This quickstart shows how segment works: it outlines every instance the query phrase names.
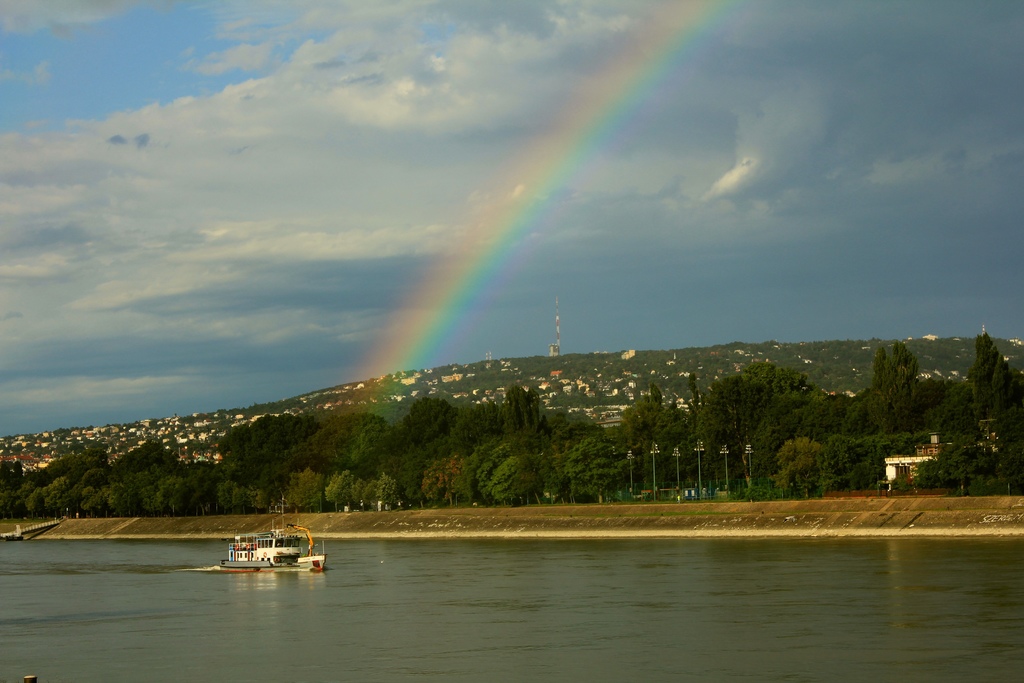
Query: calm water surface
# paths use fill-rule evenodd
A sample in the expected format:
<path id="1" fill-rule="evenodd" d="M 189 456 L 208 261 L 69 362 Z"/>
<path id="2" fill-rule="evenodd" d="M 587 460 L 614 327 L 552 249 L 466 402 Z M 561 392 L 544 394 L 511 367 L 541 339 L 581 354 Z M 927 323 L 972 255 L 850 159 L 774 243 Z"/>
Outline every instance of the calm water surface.
<path id="1" fill-rule="evenodd" d="M 472 681 L 607 680 L 935 680 L 961 676 L 974 680 L 1016 679 L 1024 668 L 1024 542 L 1017 540 L 770 540 L 428 541 L 328 542 L 332 570 L 322 574 L 231 574 L 187 570 L 217 563 L 226 552 L 222 542 L 42 541 L 0 544 L 0 681 L 18 682 L 31 673 L 43 681 L 386 681 L 401 678 Z"/>

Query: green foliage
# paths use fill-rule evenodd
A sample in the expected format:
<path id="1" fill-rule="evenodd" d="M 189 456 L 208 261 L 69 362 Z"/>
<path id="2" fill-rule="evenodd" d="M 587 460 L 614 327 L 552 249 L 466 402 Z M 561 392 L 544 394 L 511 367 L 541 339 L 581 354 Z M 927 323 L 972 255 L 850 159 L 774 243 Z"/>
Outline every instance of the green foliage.
<path id="1" fill-rule="evenodd" d="M 510 455 L 498 463 L 491 475 L 485 483 L 483 491 L 492 501 L 506 504 L 522 496 L 523 491 L 519 485 L 521 464 L 518 456 Z"/>
<path id="2" fill-rule="evenodd" d="M 339 505 L 351 505 L 355 498 L 354 493 L 354 488 L 356 480 L 350 471 L 346 470 L 342 472 L 332 474 L 329 479 L 325 491 L 325 496 L 327 500 L 335 504 L 336 511 Z"/>
<path id="3" fill-rule="evenodd" d="M 543 422 L 541 415 L 539 395 L 532 388 L 526 389 L 519 385 L 512 385 L 506 389 L 505 399 L 501 406 L 501 416 L 505 433 L 512 433 L 523 432 L 530 433 L 536 433 L 541 429 Z"/>
<path id="4" fill-rule="evenodd" d="M 433 503 L 444 502 L 450 505 L 453 504 L 459 492 L 459 484 L 465 465 L 464 459 L 456 454 L 439 458 L 428 465 L 424 472 L 421 486 L 422 492 L 427 501 Z"/>
<path id="5" fill-rule="evenodd" d="M 918 381 L 919 367 L 918 361 L 903 342 L 894 342 L 891 357 L 882 346 L 878 348 L 874 357 L 870 407 L 872 417 L 882 432 L 889 434 L 913 429 L 914 403 Z"/>
<path id="6" fill-rule="evenodd" d="M 386 505 L 394 505 L 398 500 L 398 490 L 397 481 L 385 473 L 382 473 L 376 482 L 375 491 L 376 489 L 376 499 L 382 502 Z"/>
<path id="7" fill-rule="evenodd" d="M 713 383 L 704 395 L 698 430 L 709 448 L 710 461 L 720 472 L 724 463 L 723 448 L 733 455 L 732 462 L 742 465 L 740 474 L 749 481 L 751 476 L 747 445 L 759 453 L 776 453 L 786 440 L 806 431 L 800 423 L 803 418 L 811 414 L 808 409 L 813 403 L 814 387 L 808 384 L 805 378 L 790 370 L 777 367 L 769 363 L 754 363 L 740 375 L 727 377 Z"/>
<path id="8" fill-rule="evenodd" d="M 854 448 L 850 438 L 839 434 L 832 434 L 823 445 L 818 457 L 819 479 L 819 485 L 824 492 L 848 489 L 850 484 L 850 476 L 854 463 Z"/>
<path id="9" fill-rule="evenodd" d="M 1009 365 L 986 332 L 976 338 L 975 351 L 975 361 L 967 374 L 972 386 L 977 419 L 982 420 L 993 419 L 1013 405 L 1015 383 Z"/>
<path id="10" fill-rule="evenodd" d="M 226 478 L 244 487 L 254 486 L 265 494 L 271 500 L 279 498 L 289 484 L 289 477 L 295 462 L 304 463 L 308 457 L 307 441 L 319 430 L 319 425 L 312 416 L 286 415 L 262 417 L 254 423 L 232 429 L 218 445 L 226 472 Z"/>
<path id="11" fill-rule="evenodd" d="M 569 449 L 565 456 L 564 471 L 570 482 L 570 494 L 574 503 L 580 495 L 603 502 L 604 495 L 622 480 L 623 466 L 621 459 L 616 457 L 612 444 L 602 435 L 595 435 L 586 439 Z"/>
<path id="12" fill-rule="evenodd" d="M 781 487 L 802 490 L 806 496 L 819 477 L 819 455 L 822 449 L 822 445 L 806 437 L 799 437 L 784 443 L 778 454 L 780 469 L 775 478 L 776 483 Z"/>
<path id="13" fill-rule="evenodd" d="M 287 492 L 287 498 L 292 504 L 310 511 L 319 511 L 321 506 L 324 483 L 324 475 L 307 468 L 301 472 L 293 472 L 290 476 L 289 486 Z"/>
<path id="14" fill-rule="evenodd" d="M 942 487 L 954 487 L 959 489 L 961 493 L 967 493 L 970 485 L 975 479 L 987 477 L 995 474 L 998 464 L 998 459 L 990 446 L 969 438 L 958 438 L 941 451 L 935 463 L 934 469 L 926 470 L 927 477 L 923 483 L 936 484 Z"/>
<path id="15" fill-rule="evenodd" d="M 978 355 L 966 382 L 940 377 L 919 378 L 917 359 L 902 342 L 876 349 L 872 385 L 856 396 L 825 394 L 812 383 L 811 377 L 766 361 L 747 362 L 739 373 L 704 372 L 714 380 L 702 388 L 695 372 L 680 373 L 664 384 L 652 381 L 624 414 L 621 426 L 608 429 L 564 412 L 545 412 L 544 403 L 558 399 L 556 390 L 543 395 L 518 380 L 506 388 L 503 400 L 461 405 L 435 396 L 412 401 L 407 413 L 391 422 L 370 413 L 271 416 L 231 429 L 218 446 L 223 463 L 181 463 L 176 452 L 151 441 L 108 463 L 107 453 L 93 449 L 65 455 L 42 470 L 27 473 L 16 463 L 0 463 L 0 514 L 162 515 L 265 511 L 283 497 L 305 510 L 320 510 L 322 503 L 369 507 L 378 501 L 416 505 L 524 504 L 543 500 L 586 503 L 629 488 L 631 471 L 637 485 L 693 486 L 726 479 L 726 460 L 734 494 L 753 499 L 855 489 L 874 489 L 884 475 L 884 458 L 896 454 L 913 454 L 916 446 L 928 441 L 928 430 L 942 433 L 944 444 L 937 459 L 921 464 L 913 481 L 897 482 L 897 486 L 953 488 L 966 495 L 1024 490 L 1024 408 L 1020 376 L 984 334 L 976 342 Z M 661 377 L 641 363 L 632 368 L 627 379 L 634 387 L 639 376 Z M 608 358 L 567 360 L 568 369 L 575 363 L 612 363 Z M 931 367 L 942 359 L 925 355 Z M 747 486 L 735 486 L 738 478 L 747 477 Z M 661 364 L 677 361 L 666 354 Z"/>
<path id="16" fill-rule="evenodd" d="M 651 383 L 647 393 L 637 400 L 634 405 L 623 412 L 622 423 L 629 443 L 636 452 L 650 452 L 656 440 L 662 417 L 665 411 L 662 393 L 656 384 Z"/>

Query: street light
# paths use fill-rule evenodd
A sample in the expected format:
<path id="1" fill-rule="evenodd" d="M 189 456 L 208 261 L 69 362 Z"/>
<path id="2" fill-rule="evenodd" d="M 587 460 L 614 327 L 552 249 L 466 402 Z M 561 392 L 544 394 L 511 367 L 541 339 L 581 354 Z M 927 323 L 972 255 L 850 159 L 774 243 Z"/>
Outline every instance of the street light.
<path id="1" fill-rule="evenodd" d="M 673 455 L 676 459 L 677 465 L 677 502 L 681 502 L 681 485 L 679 464 L 680 460 L 680 453 L 678 445 L 674 448 Z"/>
<path id="2" fill-rule="evenodd" d="M 704 446 L 703 441 L 699 440 L 697 442 L 697 447 L 694 449 L 697 453 L 698 461 L 698 495 L 699 499 L 703 498 L 703 492 L 701 476 L 701 452 L 704 451 Z"/>
<path id="3" fill-rule="evenodd" d="M 655 457 L 660 451 L 658 445 L 654 443 L 651 451 L 652 459 L 652 477 L 653 481 L 652 488 L 654 502 L 657 501 L 656 467 Z"/>
<path id="4" fill-rule="evenodd" d="M 630 489 L 631 499 L 635 500 L 634 496 L 633 487 L 633 462 L 635 457 L 630 449 L 627 454 L 627 460 L 629 461 L 630 469 Z"/>
<path id="5" fill-rule="evenodd" d="M 720 453 L 724 455 L 725 459 L 726 471 L 726 484 L 727 498 L 728 500 L 729 488 L 728 458 L 729 451 L 728 446 L 721 446 Z"/>

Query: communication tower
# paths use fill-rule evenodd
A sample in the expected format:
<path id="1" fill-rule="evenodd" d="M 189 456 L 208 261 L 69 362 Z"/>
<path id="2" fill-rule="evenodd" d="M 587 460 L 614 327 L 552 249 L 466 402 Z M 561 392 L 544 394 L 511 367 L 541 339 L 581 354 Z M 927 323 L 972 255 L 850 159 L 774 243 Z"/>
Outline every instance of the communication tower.
<path id="1" fill-rule="evenodd" d="M 560 354 L 560 325 L 558 305 L 558 299 L 557 296 L 555 301 L 556 307 L 555 323 L 556 331 L 556 342 L 549 345 L 549 357 L 558 357 Z"/>

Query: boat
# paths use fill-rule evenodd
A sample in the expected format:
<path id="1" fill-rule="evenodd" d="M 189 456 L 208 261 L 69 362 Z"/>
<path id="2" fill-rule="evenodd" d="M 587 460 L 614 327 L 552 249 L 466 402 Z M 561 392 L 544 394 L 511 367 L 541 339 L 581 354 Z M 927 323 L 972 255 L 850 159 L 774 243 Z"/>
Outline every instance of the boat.
<path id="1" fill-rule="evenodd" d="M 279 529 L 268 531 L 236 534 L 228 547 L 228 558 L 221 561 L 219 568 L 226 571 L 247 572 L 293 570 L 323 571 L 326 567 L 326 553 L 315 554 L 312 534 L 307 528 L 289 524 L 288 526 L 303 530 L 309 542 L 309 550 L 307 554 L 302 553 L 302 536 Z"/>
<path id="2" fill-rule="evenodd" d="M 326 567 L 326 553 L 324 552 L 323 543 L 321 545 L 321 554 L 315 554 L 315 545 L 311 530 L 303 526 L 288 523 L 288 527 L 304 532 L 308 540 L 308 551 L 306 555 L 300 555 L 297 562 L 300 567 L 314 571 L 323 571 Z"/>

